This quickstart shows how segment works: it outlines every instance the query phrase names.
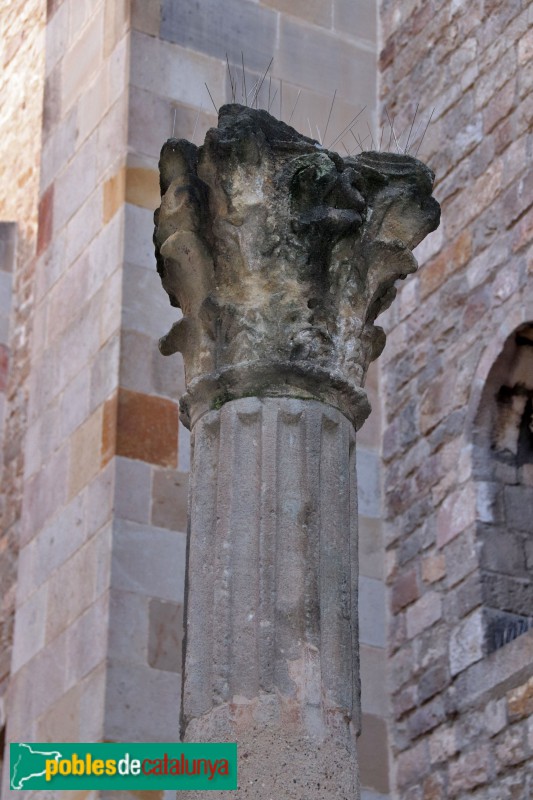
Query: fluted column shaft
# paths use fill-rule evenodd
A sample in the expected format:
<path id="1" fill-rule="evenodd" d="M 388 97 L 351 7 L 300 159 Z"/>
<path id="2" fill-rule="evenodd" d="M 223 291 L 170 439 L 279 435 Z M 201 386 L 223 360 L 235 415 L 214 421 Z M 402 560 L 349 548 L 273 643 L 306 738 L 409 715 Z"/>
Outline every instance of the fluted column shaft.
<path id="1" fill-rule="evenodd" d="M 186 639 L 182 716 L 186 741 L 239 741 L 239 797 L 354 800 L 358 796 L 355 736 L 359 715 L 359 685 L 357 619 L 357 512 L 354 427 L 340 411 L 316 401 L 286 398 L 244 398 L 226 403 L 221 409 L 204 415 L 193 428 L 193 455 L 187 576 Z"/>

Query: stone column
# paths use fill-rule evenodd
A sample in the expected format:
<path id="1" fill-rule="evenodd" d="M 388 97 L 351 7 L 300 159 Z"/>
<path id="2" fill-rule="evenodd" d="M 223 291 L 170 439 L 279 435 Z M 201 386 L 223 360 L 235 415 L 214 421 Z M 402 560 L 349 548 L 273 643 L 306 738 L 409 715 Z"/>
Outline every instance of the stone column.
<path id="1" fill-rule="evenodd" d="M 183 317 L 159 343 L 164 355 L 180 350 L 184 356 L 188 392 L 180 403 L 182 419 L 194 435 L 188 547 L 185 658 L 183 677 L 182 734 L 187 741 L 237 741 L 239 745 L 239 797 L 352 800 L 359 797 L 355 743 L 360 710 L 357 632 L 357 531 L 355 433 L 370 411 L 363 387 L 368 365 L 384 348 L 384 333 L 373 324 L 377 314 L 393 301 L 395 280 L 417 269 L 411 249 L 439 224 L 439 206 L 431 196 L 433 174 L 423 164 L 408 156 L 374 153 L 343 159 L 261 111 L 230 104 L 221 108 L 218 127 L 209 131 L 201 149 L 185 141 L 168 140 L 160 160 L 162 204 L 156 215 L 155 241 L 159 272 L 172 304 L 183 309 Z"/>

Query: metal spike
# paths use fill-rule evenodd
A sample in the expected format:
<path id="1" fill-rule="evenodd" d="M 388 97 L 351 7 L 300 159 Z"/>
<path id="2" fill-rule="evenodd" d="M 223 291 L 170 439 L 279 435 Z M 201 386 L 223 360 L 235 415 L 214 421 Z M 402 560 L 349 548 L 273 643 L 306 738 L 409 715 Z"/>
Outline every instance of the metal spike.
<path id="1" fill-rule="evenodd" d="M 334 104 L 337 91 L 337 89 L 335 89 L 333 97 L 332 102 L 327 120 L 327 121 L 324 133 L 324 142 L 326 137 L 329 124 Z"/>
<path id="2" fill-rule="evenodd" d="M 302 90 L 300 89 L 298 92 L 298 94 L 289 119 L 288 123 L 289 125 L 291 121 L 299 99 Z"/>
<path id="3" fill-rule="evenodd" d="M 433 108 L 427 124 L 419 144 L 415 153 L 415 159 L 417 155 L 424 138 L 432 118 L 435 111 L 435 108 Z"/>
<path id="4" fill-rule="evenodd" d="M 407 138 L 406 144 L 405 146 L 404 153 L 407 153 L 408 149 L 409 141 L 412 131 L 418 110 L 419 106 L 419 103 L 417 103 L 415 110 L 408 137 Z"/>
<path id="5" fill-rule="evenodd" d="M 204 82 L 207 90 L 209 94 L 210 98 L 216 113 L 218 114 L 218 109 L 217 109 L 214 101 L 208 86 L 206 82 Z"/>
<path id="6" fill-rule="evenodd" d="M 348 131 L 351 127 L 355 121 L 366 108 L 366 104 L 361 110 L 351 121 L 345 128 L 331 143 L 328 147 L 328 149 L 332 147 L 336 142 L 340 140 L 344 133 Z"/>

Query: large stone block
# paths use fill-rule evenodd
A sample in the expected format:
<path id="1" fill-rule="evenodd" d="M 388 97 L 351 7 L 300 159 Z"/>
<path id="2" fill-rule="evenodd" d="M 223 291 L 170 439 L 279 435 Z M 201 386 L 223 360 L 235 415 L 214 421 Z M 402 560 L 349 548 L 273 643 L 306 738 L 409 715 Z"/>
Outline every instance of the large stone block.
<path id="1" fill-rule="evenodd" d="M 224 96 L 225 74 L 224 65 L 225 51 L 216 59 L 172 43 L 133 31 L 131 39 L 131 83 L 138 88 L 196 107 L 199 103 L 199 98 L 205 98 L 205 108 L 210 101 L 205 86 L 207 84 L 216 102 L 221 103 Z M 220 6 L 222 14 L 228 19 L 227 15 Z M 264 69 L 271 55 L 265 59 Z M 180 28 L 186 31 L 181 21 Z M 218 45 L 224 49 L 224 44 Z M 239 54 L 242 49 L 239 45 Z"/>
<path id="2" fill-rule="evenodd" d="M 370 108 L 374 107 L 376 92 L 375 54 L 372 49 L 363 49 L 346 40 L 336 38 L 328 32 L 308 26 L 303 26 L 289 17 L 281 17 L 279 37 L 275 60 L 281 75 L 286 75 L 294 84 L 310 88 L 328 95 L 332 98 L 336 89 L 339 96 L 357 105 L 359 111 L 363 104 Z M 320 70 L 315 69 L 318 62 L 321 66 Z"/>
<path id="3" fill-rule="evenodd" d="M 454 676 L 482 658 L 484 653 L 484 649 L 485 631 L 482 611 L 479 609 L 474 612 L 463 622 L 453 630 L 450 639 L 450 667 L 451 675 Z"/>
<path id="4" fill-rule="evenodd" d="M 120 388 L 118 398 L 117 437 L 116 453 L 127 458 L 143 460 L 153 464 L 169 467 L 177 467 L 178 423 L 178 409 L 176 403 L 167 399 L 139 393 Z"/>
<path id="5" fill-rule="evenodd" d="M 97 13 L 85 28 L 80 37 L 69 49 L 62 61 L 61 76 L 61 107 L 64 112 L 73 104 L 81 91 L 89 82 L 103 60 L 103 25 L 104 19 L 103 14 Z"/>
<path id="6" fill-rule="evenodd" d="M 151 523 L 159 527 L 185 532 L 187 528 L 188 482 L 188 473 L 172 470 L 156 469 L 154 473 Z"/>
<path id="7" fill-rule="evenodd" d="M 178 43 L 192 50 L 197 50 L 224 61 L 226 52 L 233 63 L 239 62 L 243 52 L 246 64 L 255 69 L 265 70 L 274 52 L 277 28 L 277 14 L 261 6 L 237 0 L 226 0 L 223 6 L 214 0 L 199 0 L 193 5 L 183 0 L 162 0 L 160 35 L 163 39 Z"/>
<path id="8" fill-rule="evenodd" d="M 183 600 L 185 565 L 185 552 L 186 538 L 185 534 L 117 519 L 115 526 L 112 560 L 112 581 L 113 587 L 124 591 L 135 592 L 151 597 L 157 597 L 162 600 L 179 603 Z"/>
<path id="9" fill-rule="evenodd" d="M 167 742 L 179 741 L 179 715 L 181 682 L 178 674 L 148 667 L 111 661 L 108 670 L 104 738 L 113 741 Z"/>
<path id="10" fill-rule="evenodd" d="M 377 31 L 378 3 L 374 0 L 357 0 L 357 3 L 352 0 L 334 0 L 333 14 L 334 28 L 343 34 L 347 34 L 358 39 L 363 39 L 376 45 Z"/>
<path id="11" fill-rule="evenodd" d="M 361 643 L 381 647 L 386 647 L 386 631 L 385 588 L 381 581 L 363 576 L 359 576 L 359 638 Z"/>

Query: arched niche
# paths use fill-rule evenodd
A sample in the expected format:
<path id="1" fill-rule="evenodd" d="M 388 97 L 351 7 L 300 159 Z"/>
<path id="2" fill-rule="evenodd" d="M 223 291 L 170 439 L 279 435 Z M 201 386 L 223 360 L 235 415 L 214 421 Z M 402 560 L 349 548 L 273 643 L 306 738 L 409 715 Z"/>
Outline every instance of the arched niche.
<path id="1" fill-rule="evenodd" d="M 533 321 L 519 326 L 509 337 L 490 370 L 481 396 L 473 431 L 473 474 L 477 491 L 477 537 L 479 553 L 481 596 L 484 609 L 486 649 L 490 652 L 504 645 L 533 626 Z"/>

